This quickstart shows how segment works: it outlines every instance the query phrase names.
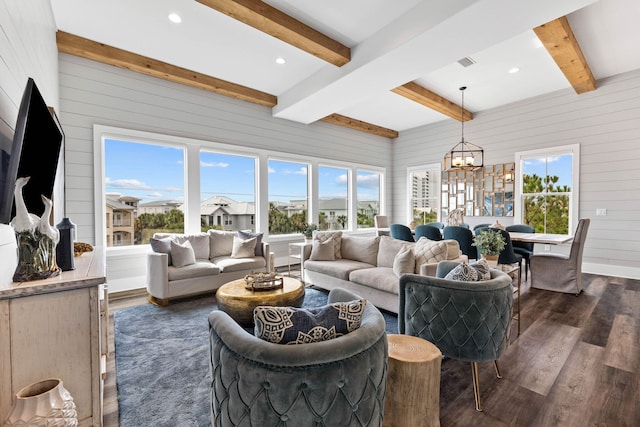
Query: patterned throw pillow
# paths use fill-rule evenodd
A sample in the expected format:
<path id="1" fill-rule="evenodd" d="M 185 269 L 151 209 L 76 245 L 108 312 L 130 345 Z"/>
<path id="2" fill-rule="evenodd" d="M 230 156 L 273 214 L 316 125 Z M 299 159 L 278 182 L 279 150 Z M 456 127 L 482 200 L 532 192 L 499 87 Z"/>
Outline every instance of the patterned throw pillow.
<path id="1" fill-rule="evenodd" d="M 322 307 L 304 309 L 289 307 L 258 306 L 254 310 L 255 336 L 266 341 L 279 344 L 303 344 L 330 340 L 358 329 L 360 326 L 366 303 L 365 299 L 346 302 L 333 303 Z"/>
<path id="2" fill-rule="evenodd" d="M 479 278 L 478 280 L 487 280 L 491 279 L 490 271 L 489 270 L 490 268 L 487 261 L 484 259 L 480 259 L 475 263 L 469 265 L 476 270 L 478 274 Z"/>
<path id="3" fill-rule="evenodd" d="M 313 231 L 313 239 L 322 242 L 327 241 L 325 240 L 333 239 L 334 245 L 334 259 L 342 259 L 341 250 L 342 231 Z"/>
<path id="4" fill-rule="evenodd" d="M 448 245 L 445 241 L 432 241 L 422 236 L 416 243 L 414 248 L 415 260 L 415 273 L 420 274 L 420 266 L 427 263 L 436 263 L 447 259 Z"/>
<path id="5" fill-rule="evenodd" d="M 445 277 L 445 279 L 457 281 L 471 282 L 475 282 L 480 280 L 477 270 L 466 263 L 461 263 L 456 267 L 451 270 Z"/>

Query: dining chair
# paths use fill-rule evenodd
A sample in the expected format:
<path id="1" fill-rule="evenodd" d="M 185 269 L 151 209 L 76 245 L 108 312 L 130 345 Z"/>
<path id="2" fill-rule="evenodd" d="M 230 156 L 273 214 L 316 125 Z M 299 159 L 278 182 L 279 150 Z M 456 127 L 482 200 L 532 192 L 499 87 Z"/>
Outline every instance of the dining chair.
<path id="1" fill-rule="evenodd" d="M 428 225 L 423 224 L 416 226 L 414 232 L 416 242 L 421 237 L 425 237 L 430 240 L 437 241 L 443 240 L 442 233 L 440 229 L 436 227 Z"/>
<path id="2" fill-rule="evenodd" d="M 374 225 L 376 229 L 376 235 L 378 236 L 385 235 L 389 235 L 389 231 L 385 230 L 380 230 L 381 228 L 383 229 L 387 229 L 389 228 L 389 224 L 388 217 L 385 215 L 375 215 L 374 218 Z"/>
<path id="3" fill-rule="evenodd" d="M 519 274 L 523 273 L 522 272 L 522 262 L 523 258 L 521 255 L 514 253 L 513 243 L 507 231 L 496 228 L 486 227 L 478 227 L 475 231 L 476 236 L 482 233 L 487 230 L 497 231 L 501 234 L 505 242 L 505 246 L 498 256 L 497 264 L 518 264 L 520 270 Z M 477 252 L 478 260 L 481 256 L 481 252 L 479 248 L 477 248 Z"/>
<path id="4" fill-rule="evenodd" d="M 470 259 L 478 259 L 478 254 L 476 248 L 472 245 L 474 238 L 473 232 L 469 229 L 461 226 L 445 226 L 443 230 L 443 237 L 445 241 L 450 239 L 458 241 L 462 253 Z"/>
<path id="5" fill-rule="evenodd" d="M 436 277 L 411 274 L 401 275 L 399 282 L 399 297 L 398 330 L 402 334 L 420 337 L 436 345 L 444 356 L 471 363 L 476 410 L 482 411 L 478 372 L 478 362 L 493 361 L 497 377 L 501 378 L 497 361 L 508 345 L 508 340 L 512 318 L 513 294 L 510 277 L 504 272 L 490 268 L 491 279 L 472 283 L 443 278 L 461 263 L 449 261 L 440 261 L 437 266 Z"/>
<path id="6" fill-rule="evenodd" d="M 521 255 L 525 261 L 525 279 L 526 281 L 528 276 L 528 272 L 530 269 L 530 259 L 533 254 L 534 250 L 534 243 L 518 241 L 513 241 L 513 248 L 515 253 Z M 535 229 L 529 225 L 523 224 L 516 224 L 512 225 L 506 226 L 506 231 L 512 232 L 535 233 Z"/>
<path id="7" fill-rule="evenodd" d="M 439 228 L 441 230 L 445 227 L 444 223 L 440 222 L 430 222 L 425 224 L 426 225 L 433 226 Z"/>
<path id="8" fill-rule="evenodd" d="M 401 224 L 390 224 L 390 233 L 391 237 L 395 239 L 402 240 L 410 242 L 415 242 L 412 231 L 408 226 Z"/>
<path id="9" fill-rule="evenodd" d="M 474 232 L 479 228 L 489 227 L 492 224 L 486 223 L 482 223 L 474 226 L 473 229 Z"/>
<path id="10" fill-rule="evenodd" d="M 533 254 L 531 257 L 531 271 L 532 275 L 531 288 L 542 289 L 579 295 L 583 288 L 582 277 L 582 263 L 583 251 L 588 229 L 590 224 L 590 218 L 579 220 L 574 236 L 569 255 L 557 254 Z"/>

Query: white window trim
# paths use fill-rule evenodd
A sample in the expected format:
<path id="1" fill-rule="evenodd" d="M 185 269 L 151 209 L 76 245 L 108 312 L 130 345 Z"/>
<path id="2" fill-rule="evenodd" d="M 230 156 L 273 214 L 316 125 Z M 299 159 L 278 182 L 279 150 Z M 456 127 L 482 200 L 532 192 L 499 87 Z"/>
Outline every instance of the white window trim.
<path id="1" fill-rule="evenodd" d="M 406 176 L 406 207 L 407 211 L 406 216 L 406 224 L 410 224 L 413 220 L 413 209 L 411 204 L 412 196 L 412 186 L 411 177 L 414 172 L 422 172 L 426 170 L 431 171 L 431 170 L 435 171 L 436 181 L 434 186 L 437 192 L 437 196 L 435 197 L 437 205 L 437 219 L 440 220 L 441 208 L 441 197 L 442 163 L 433 163 L 431 164 L 407 167 Z"/>
<path id="2" fill-rule="evenodd" d="M 580 161 L 580 144 L 567 145 L 524 151 L 515 153 L 516 173 L 516 180 L 514 188 L 514 221 L 519 222 L 523 221 L 522 216 L 523 212 L 521 187 L 522 183 L 522 165 L 524 160 L 543 156 L 548 156 L 568 154 L 572 154 L 572 178 L 568 233 L 571 235 L 577 226 L 579 218 L 579 179 L 580 175 L 579 171 Z"/>

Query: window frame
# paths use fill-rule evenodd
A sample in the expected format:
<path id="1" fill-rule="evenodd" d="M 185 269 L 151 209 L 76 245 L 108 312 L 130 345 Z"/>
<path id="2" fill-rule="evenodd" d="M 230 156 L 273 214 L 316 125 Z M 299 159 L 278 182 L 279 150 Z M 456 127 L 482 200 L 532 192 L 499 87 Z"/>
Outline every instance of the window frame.
<path id="1" fill-rule="evenodd" d="M 522 192 L 523 174 L 523 162 L 529 159 L 544 157 L 572 154 L 572 173 L 571 192 L 569 196 L 569 214 L 568 235 L 572 235 L 578 223 L 579 217 L 579 208 L 580 144 L 572 144 L 567 145 L 517 152 L 515 153 L 516 171 L 516 180 L 514 188 L 514 221 L 523 223 L 523 196 Z"/>

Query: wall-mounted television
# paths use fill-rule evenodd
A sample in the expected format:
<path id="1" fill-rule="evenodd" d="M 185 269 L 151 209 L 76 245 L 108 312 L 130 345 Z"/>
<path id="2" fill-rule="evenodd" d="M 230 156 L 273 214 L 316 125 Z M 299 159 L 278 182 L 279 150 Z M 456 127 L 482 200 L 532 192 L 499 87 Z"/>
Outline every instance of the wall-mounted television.
<path id="1" fill-rule="evenodd" d="M 33 79 L 29 77 L 21 100 L 12 143 L 10 151 L 0 150 L 0 223 L 8 224 L 15 214 L 14 191 L 16 178 L 29 176 L 30 180 L 23 189 L 23 198 L 29 212 L 41 217 L 44 210 L 41 195 L 52 198 L 56 173 L 62 145 L 64 138 L 64 133 L 55 115 L 47 106 Z"/>

